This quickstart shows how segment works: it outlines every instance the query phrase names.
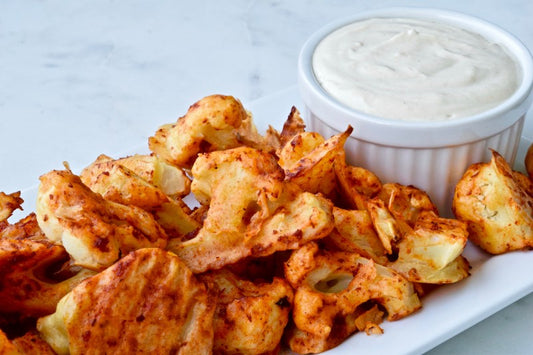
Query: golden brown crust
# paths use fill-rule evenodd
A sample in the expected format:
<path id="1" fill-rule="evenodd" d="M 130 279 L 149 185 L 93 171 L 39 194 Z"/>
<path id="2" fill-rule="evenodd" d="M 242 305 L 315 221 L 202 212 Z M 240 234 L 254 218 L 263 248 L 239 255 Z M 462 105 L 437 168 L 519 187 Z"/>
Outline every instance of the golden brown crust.
<path id="1" fill-rule="evenodd" d="M 342 133 L 325 140 L 320 136 L 315 133 L 304 132 L 296 135 L 283 147 L 280 153 L 279 164 L 284 170 L 286 180 L 290 181 L 299 186 L 302 190 L 313 193 L 321 193 L 328 197 L 333 198 L 337 191 L 336 187 L 337 183 L 336 173 L 334 168 L 337 161 L 345 159 L 343 148 L 346 140 L 350 135 L 352 131 L 352 127 L 348 127 L 346 131 Z"/>
<path id="2" fill-rule="evenodd" d="M 349 317 L 358 315 L 361 310 L 359 307 L 371 300 L 385 308 L 388 320 L 398 320 L 420 309 L 421 304 L 412 284 L 399 274 L 355 253 L 323 251 L 314 241 L 293 252 L 290 258 L 285 264 L 285 277 L 295 290 L 293 318 L 295 328 L 289 336 L 289 343 L 293 351 L 315 352 L 327 350 L 327 346 L 335 346 L 357 329 L 345 325 L 339 333 L 331 333 L 339 330 L 339 321 L 343 322 Z M 339 334 L 343 334 L 343 339 L 338 339 Z"/>
<path id="3" fill-rule="evenodd" d="M 149 149 L 162 159 L 173 165 L 184 167 L 191 167 L 196 157 L 200 153 L 239 147 L 246 144 L 260 146 L 264 144 L 262 137 L 258 134 L 250 115 L 238 100 L 231 96 L 217 95 L 210 95 L 191 105 L 186 114 L 178 119 L 176 123 L 162 126 L 149 140 Z"/>
<path id="4" fill-rule="evenodd" d="M 61 243 L 73 258 L 78 265 L 95 270 L 101 270 L 118 260 L 122 255 L 139 248 L 146 247 L 165 247 L 167 243 L 167 235 L 151 214 L 135 206 L 118 204 L 104 199 L 101 195 L 95 193 L 82 183 L 81 179 L 68 170 L 60 171 L 56 170 L 42 175 L 38 191 L 36 215 L 39 225 L 48 239 L 55 243 Z"/>
<path id="5" fill-rule="evenodd" d="M 302 191 L 290 183 L 283 181 L 283 174 L 272 154 L 246 147 L 242 147 L 200 155 L 192 169 L 193 177 L 192 191 L 201 204 L 210 204 L 203 226 L 195 237 L 180 244 L 171 243 L 170 248 L 178 254 L 195 273 L 217 269 L 250 256 L 265 256 L 281 250 L 294 249 L 311 240 L 325 237 L 333 227 L 332 223 L 331 202 L 320 196 Z"/>
<path id="6" fill-rule="evenodd" d="M 515 250 L 533 248 L 533 198 L 528 194 L 527 185 L 516 179 L 516 174 L 499 153 L 493 151 L 491 161 L 487 163 L 480 163 L 470 166 L 456 186 L 453 202 L 453 210 L 457 218 L 467 223 L 470 240 L 491 254 L 499 254 Z"/>
<path id="7" fill-rule="evenodd" d="M 213 300 L 209 300 L 206 288 L 174 254 L 156 248 L 138 250 L 127 255 L 118 262 L 104 271 L 80 284 L 59 303 L 56 313 L 40 319 L 37 327 L 43 337 L 60 353 L 67 350 L 72 354 L 109 353 L 164 353 L 187 354 L 193 353 L 206 354 L 211 352 L 213 337 L 212 319 L 214 310 Z"/>
<path id="8" fill-rule="evenodd" d="M 50 355 L 55 355 L 55 353 L 48 343 L 45 342 L 36 331 L 30 331 L 25 334 L 12 340 L 12 342 L 17 349 L 21 354 Z"/>
<path id="9" fill-rule="evenodd" d="M 168 167 L 156 169 L 155 165 L 161 166 L 165 164 L 154 157 L 146 156 L 132 156 L 132 157 L 115 160 L 108 158 L 104 160 L 100 157 L 94 162 L 83 170 L 80 176 L 81 180 L 93 191 L 101 195 L 104 199 L 126 205 L 136 206 L 152 214 L 157 222 L 161 225 L 168 235 L 177 238 L 184 239 L 186 235 L 198 229 L 201 225 L 190 217 L 188 207 L 182 201 L 180 197 L 167 195 L 164 190 L 180 195 L 175 191 L 181 191 L 185 188 L 189 190 L 189 185 L 184 188 L 182 180 L 190 181 L 187 176 L 178 174 L 181 170 L 173 170 Z M 155 175 L 166 174 L 168 182 L 162 181 L 163 176 L 156 179 Z M 142 176 L 131 170 L 126 166 L 131 166 L 140 172 Z M 155 186 L 156 181 L 161 187 Z M 167 173 L 159 171 L 164 169 Z"/>
<path id="10" fill-rule="evenodd" d="M 0 295 L 0 312 L 13 313 L 19 314 L 25 317 L 37 317 L 52 313 L 55 309 L 57 302 L 77 284 L 94 273 L 89 271 L 69 267 L 69 255 L 62 246 L 53 244 L 45 238 L 38 227 L 35 215 L 31 214 L 16 224 L 10 226 L 0 233 Z M 62 264 L 69 270 L 63 270 L 63 275 L 53 272 L 59 270 Z"/>
<path id="11" fill-rule="evenodd" d="M 239 278 L 227 270 L 214 271 L 202 275 L 201 279 L 209 285 L 210 289 L 218 295 L 217 304 L 214 320 L 214 354 L 262 354 L 274 352 L 278 347 L 288 321 L 293 299 L 293 291 L 289 284 L 281 278 L 274 278 L 271 283 L 260 282 L 256 283 Z"/>

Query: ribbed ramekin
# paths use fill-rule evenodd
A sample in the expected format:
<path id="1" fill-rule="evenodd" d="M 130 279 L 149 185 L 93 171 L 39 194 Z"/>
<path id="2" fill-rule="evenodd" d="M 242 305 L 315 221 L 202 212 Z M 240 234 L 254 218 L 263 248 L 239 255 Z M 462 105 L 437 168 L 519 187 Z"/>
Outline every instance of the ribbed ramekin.
<path id="1" fill-rule="evenodd" d="M 360 13 L 331 23 L 320 29 L 309 38 L 301 50 L 298 65 L 298 86 L 304 106 L 303 115 L 309 129 L 328 137 L 343 131 L 350 125 L 354 127 L 352 135 L 347 141 L 345 147 L 348 162 L 371 170 L 384 182 L 396 182 L 406 185 L 413 185 L 426 191 L 443 216 L 450 216 L 454 187 L 470 164 L 490 160 L 490 149 L 497 150 L 511 165 L 515 159 L 526 114 L 532 102 L 533 64 L 530 52 L 517 38 L 498 27 L 481 19 L 459 13 L 436 9 L 418 8 L 389 8 Z M 521 69 L 521 81 L 518 88 L 512 96 L 494 108 L 473 116 L 447 121 L 410 121 L 387 119 L 371 115 L 352 109 L 333 98 L 320 86 L 313 73 L 312 57 L 317 44 L 331 32 L 350 23 L 376 17 L 422 18 L 451 24 L 479 34 L 504 46 L 517 60 Z"/>

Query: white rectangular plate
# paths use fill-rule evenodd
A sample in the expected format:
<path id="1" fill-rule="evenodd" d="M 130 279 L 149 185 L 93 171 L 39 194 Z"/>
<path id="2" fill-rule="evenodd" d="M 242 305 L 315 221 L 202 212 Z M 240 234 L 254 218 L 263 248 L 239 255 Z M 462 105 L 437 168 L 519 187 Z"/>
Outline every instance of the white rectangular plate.
<path id="1" fill-rule="evenodd" d="M 362 333 L 355 334 L 339 346 L 327 352 L 327 354 L 396 354 L 419 354 L 427 351 L 493 314 L 533 291 L 533 252 L 514 252 L 498 256 L 490 256 L 469 243 L 464 253 L 472 267 L 470 277 L 456 284 L 444 286 L 432 292 L 422 299 L 423 309 L 418 312 L 399 321 L 382 323 L 384 334 L 379 336 L 367 336 Z M 253 102 L 247 107 L 252 113 L 259 130 L 264 131 L 269 124 L 280 130 L 293 105 L 302 110 L 304 110 L 296 87 L 291 87 L 283 91 Z M 515 168 L 523 171 L 523 159 L 531 140 L 525 137 L 521 140 Z M 527 137 L 531 137 L 530 132 L 523 132 Z"/>
<path id="2" fill-rule="evenodd" d="M 491 257 L 469 244 L 464 254 L 472 265 L 471 276 L 460 283 L 441 287 L 422 299 L 424 309 L 399 321 L 382 323 L 384 334 L 379 336 L 367 336 L 361 333 L 356 334 L 340 345 L 326 353 L 331 354 L 416 354 L 425 352 L 500 310 L 533 291 L 533 252 L 514 252 L 503 255 Z M 251 112 L 258 129 L 263 133 L 269 124 L 280 131 L 292 107 L 303 108 L 296 87 L 290 87 L 285 90 L 244 105 Z M 22 195 L 26 203 L 24 215 L 35 201 L 36 187 L 23 190 Z M 514 168 L 523 169 L 522 163 L 525 152 L 531 141 L 523 137 L 517 159 L 518 165 Z M 139 147 L 133 147 L 128 153 L 145 153 L 146 142 L 139 142 Z"/>

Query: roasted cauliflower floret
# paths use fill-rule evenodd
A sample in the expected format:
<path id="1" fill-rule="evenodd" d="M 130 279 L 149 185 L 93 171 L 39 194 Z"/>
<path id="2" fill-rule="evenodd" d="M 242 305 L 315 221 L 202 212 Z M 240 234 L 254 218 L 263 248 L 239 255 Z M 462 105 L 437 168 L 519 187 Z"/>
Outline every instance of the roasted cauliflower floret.
<path id="1" fill-rule="evenodd" d="M 374 229 L 373 223 L 369 213 L 365 210 L 345 210 L 334 206 L 333 212 L 335 227 L 328 238 L 337 248 L 344 251 L 355 252 L 363 256 L 371 259 L 380 264 L 385 264 L 388 262 L 387 253 Z"/>
<path id="2" fill-rule="evenodd" d="M 438 215 L 438 210 L 431 200 L 427 193 L 413 186 L 407 186 L 396 183 L 388 183 L 383 185 L 379 192 L 378 197 L 383 200 L 388 209 L 395 219 L 399 219 L 405 221 L 409 226 L 414 226 L 420 214 L 425 211 L 433 212 L 434 214 Z"/>
<path id="3" fill-rule="evenodd" d="M 189 216 L 190 210 L 178 197 L 174 198 L 169 197 L 162 189 L 152 184 L 153 178 L 147 180 L 125 166 L 122 162 L 127 161 L 130 165 L 145 161 L 138 158 L 129 160 L 123 159 L 115 160 L 99 157 L 97 160 L 83 170 L 80 175 L 81 181 L 93 191 L 96 192 L 108 200 L 122 204 L 137 206 L 151 213 L 159 224 L 163 227 L 169 236 L 181 238 L 198 229 L 200 224 Z M 146 171 L 140 171 L 144 175 L 152 175 L 156 173 L 152 170 L 153 174 Z"/>
<path id="4" fill-rule="evenodd" d="M 397 245 L 407 230 L 409 230 L 409 227 L 403 220 L 394 218 L 394 217 L 382 200 L 376 197 L 366 201 L 366 208 L 372 221 L 375 231 L 383 246 L 387 254 L 393 256 L 397 251 Z"/>
<path id="5" fill-rule="evenodd" d="M 345 316 L 337 316 L 334 321 L 332 329 L 329 336 L 325 337 L 308 332 L 297 328 L 293 326 L 288 328 L 286 337 L 289 348 L 293 351 L 299 354 L 319 353 L 324 352 L 337 346 L 355 332 L 364 332 L 369 335 L 378 335 L 384 333 L 379 325 L 383 322 L 385 314 L 377 305 L 367 306 L 365 303 L 357 308 L 355 312 Z"/>
<path id="6" fill-rule="evenodd" d="M 307 192 L 303 192 L 291 184 L 287 183 L 280 198 L 269 204 L 269 210 L 272 211 L 257 230 L 257 233 L 250 233 L 246 244 L 251 247 L 253 257 L 266 256 L 278 251 L 291 250 L 296 249 L 309 241 L 321 239 L 329 234 L 334 227 L 331 201 L 321 196 Z"/>
<path id="7" fill-rule="evenodd" d="M 62 171 L 52 171 L 40 177 L 41 182 L 38 189 L 36 214 L 39 225 L 48 239 L 55 243 L 61 243 L 74 260 L 76 264 L 90 269 L 101 270 L 115 262 L 123 255 L 133 250 L 145 247 L 167 247 L 167 236 L 163 229 L 154 219 L 152 215 L 138 207 L 124 205 L 106 200 L 83 184 L 78 176 L 67 170 Z"/>
<path id="8" fill-rule="evenodd" d="M 493 150 L 491 162 L 485 163 L 477 163 L 469 167 L 456 186 L 453 202 L 453 211 L 458 219 L 467 223 L 470 240 L 486 251 L 492 254 L 499 254 L 514 250 L 529 249 L 533 247 L 533 199 L 515 177 L 515 174 L 509 165 L 501 155 Z"/>
<path id="9" fill-rule="evenodd" d="M 317 132 L 312 132 L 302 131 L 292 136 L 282 147 L 279 153 L 279 160 L 278 162 L 281 167 L 287 171 L 289 171 L 296 166 L 301 159 L 323 143 L 326 139 Z"/>
<path id="10" fill-rule="evenodd" d="M 197 200 L 204 205 L 210 205 L 202 227 L 194 238 L 176 246 L 171 244 L 169 248 L 174 251 L 196 272 L 201 272 L 211 268 L 219 268 L 227 264 L 232 263 L 250 255 L 251 251 L 244 243 L 247 230 L 252 219 L 264 219 L 268 212 L 265 200 L 277 198 L 281 193 L 283 176 L 272 155 L 250 148 L 243 147 L 230 150 L 214 152 L 200 155 L 191 170 L 194 177 L 191 188 Z"/>
<path id="11" fill-rule="evenodd" d="M 110 169 L 110 165 L 118 165 L 123 166 L 148 183 L 156 187 L 168 196 L 173 198 L 186 196 L 190 191 L 190 179 L 184 171 L 184 170 L 169 164 L 154 155 L 145 155 L 138 154 L 116 159 L 105 155 L 101 155 L 80 174 L 83 180 L 91 180 L 96 178 L 100 174 Z"/>
<path id="12" fill-rule="evenodd" d="M 232 148 L 244 145 L 259 146 L 264 144 L 263 139 L 258 133 L 250 115 L 238 100 L 231 96 L 213 95 L 204 98 L 192 105 L 184 116 L 180 117 L 176 123 L 163 125 L 149 140 L 149 148 L 155 155 L 173 165 L 184 167 L 191 167 L 199 153 Z"/>
<path id="13" fill-rule="evenodd" d="M 108 200 L 123 204 L 136 206 L 148 211 L 154 210 L 169 200 L 162 190 L 149 183 L 129 169 L 117 163 L 113 160 L 95 162 L 83 169 L 79 176 L 82 182 L 92 190 Z"/>
<path id="14" fill-rule="evenodd" d="M 157 187 L 170 197 L 183 197 L 190 193 L 190 180 L 184 170 L 169 164 L 154 155 L 136 155 L 116 159 L 117 163 L 129 169 L 149 183 Z"/>
<path id="15" fill-rule="evenodd" d="M 361 167 L 353 166 L 346 163 L 345 159 L 339 158 L 335 163 L 335 171 L 339 187 L 341 199 L 352 209 L 362 210 L 366 210 L 366 201 L 376 196 L 382 190 L 382 183 L 376 175 L 368 170 Z M 345 152 L 341 153 L 345 156 Z"/>
<path id="16" fill-rule="evenodd" d="M 286 180 L 293 182 L 302 188 L 302 190 L 314 193 L 320 192 L 327 196 L 331 196 L 335 193 L 337 183 L 334 165 L 338 159 L 345 159 L 343 147 L 346 140 L 350 135 L 352 131 L 352 127 L 348 127 L 346 131 L 340 134 L 334 136 L 326 140 L 316 133 L 304 132 L 295 135 L 281 150 L 279 161 L 280 166 L 284 169 Z"/>
<path id="17" fill-rule="evenodd" d="M 393 269 L 399 272 L 412 282 L 435 284 L 444 284 L 457 282 L 469 276 L 469 263 L 462 255 L 468 239 L 468 234 L 465 223 L 454 219 L 439 218 L 434 212 L 425 211 L 420 214 L 413 229 L 404 235 L 403 239 L 398 244 L 398 259 L 388 264 Z"/>
<path id="18" fill-rule="evenodd" d="M 225 269 L 202 274 L 201 278 L 218 297 L 214 320 L 214 354 L 258 354 L 271 353 L 278 347 L 288 321 L 293 299 L 293 291 L 289 284 L 281 278 L 274 278 L 272 283 L 256 283 L 239 278 L 229 271 Z"/>
<path id="19" fill-rule="evenodd" d="M 137 353 L 209 354 L 213 344 L 213 314 L 215 307 L 214 300 L 208 298 L 206 288 L 174 254 L 157 248 L 147 248 L 132 252 L 110 267 L 93 277 L 86 280 L 76 287 L 59 302 L 56 312 L 38 320 L 37 328 L 41 335 L 58 354 L 78 354 L 99 353 L 103 348 L 108 353 L 126 354 Z"/>
<path id="20" fill-rule="evenodd" d="M 69 267 L 69 256 L 62 246 L 53 244 L 43 235 L 38 226 L 34 213 L 14 224 L 9 226 L 0 232 L 0 286 L 0 313 L 15 313 L 25 317 L 39 317 L 53 312 L 58 301 L 76 285 L 84 279 L 94 274 L 94 272 L 74 267 Z"/>
<path id="21" fill-rule="evenodd" d="M 380 265 L 355 253 L 343 252 L 321 251 L 315 242 L 310 242 L 293 253 L 285 265 L 285 275 L 287 280 L 295 290 L 295 294 L 293 310 L 293 320 L 296 327 L 301 330 L 312 334 L 322 339 L 327 339 L 331 334 L 335 320 L 339 317 L 345 317 L 356 312 L 360 306 L 371 300 L 385 309 L 389 320 L 396 320 L 404 317 L 414 312 L 420 308 L 421 304 L 412 284 L 395 271 Z"/>
<path id="22" fill-rule="evenodd" d="M 387 253 L 390 260 L 383 264 L 399 272 L 410 281 L 421 283 L 441 284 L 457 282 L 469 276 L 469 262 L 461 255 L 466 245 L 468 234 L 465 223 L 457 220 L 438 217 L 437 210 L 425 192 L 414 187 L 390 183 L 384 185 L 377 197 L 367 200 L 367 209 L 372 220 L 373 226 Z M 383 263 L 371 255 L 376 262 Z"/>
<path id="23" fill-rule="evenodd" d="M 182 243 L 170 243 L 169 248 L 177 253 L 194 272 L 201 272 L 211 269 L 217 269 L 249 256 L 265 256 L 280 250 L 294 249 L 308 241 L 326 236 L 332 229 L 331 202 L 322 197 L 310 193 L 302 192 L 293 185 L 283 181 L 283 173 L 277 164 L 275 157 L 268 153 L 247 147 L 201 154 L 193 166 L 192 172 L 194 177 L 191 188 L 198 201 L 202 204 L 210 204 L 202 227 L 195 237 Z"/>

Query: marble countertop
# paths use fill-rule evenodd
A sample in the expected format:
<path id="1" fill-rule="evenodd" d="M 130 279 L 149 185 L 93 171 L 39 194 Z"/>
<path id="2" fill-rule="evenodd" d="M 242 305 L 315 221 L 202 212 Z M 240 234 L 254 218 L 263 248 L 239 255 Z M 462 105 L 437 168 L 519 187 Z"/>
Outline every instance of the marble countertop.
<path id="1" fill-rule="evenodd" d="M 0 190 L 8 192 L 35 187 L 41 174 L 53 169 L 62 169 L 64 160 L 69 162 L 74 171 L 86 165 L 102 153 L 117 157 L 137 146 L 143 145 L 161 124 L 174 121 L 185 112 L 188 106 L 200 98 L 213 93 L 229 94 L 239 98 L 246 106 L 263 97 L 274 94 L 296 84 L 296 65 L 299 49 L 311 33 L 331 20 L 363 10 L 388 6 L 425 6 L 427 1 L 362 0 L 220 1 L 119 1 L 107 0 L 79 1 L 41 0 L 25 1 L 6 0 L 0 2 L 0 161 L 1 165 Z M 431 350 L 429 354 L 522 354 L 531 349 L 532 342 L 530 333 L 533 328 L 533 295 L 530 294 Z M 533 49 L 533 3 L 529 0 L 502 1 L 492 0 L 434 0 L 430 6 L 476 15 L 499 25 L 519 37 L 529 49 Z M 532 117 L 528 114 L 525 133 L 533 132 Z"/>

